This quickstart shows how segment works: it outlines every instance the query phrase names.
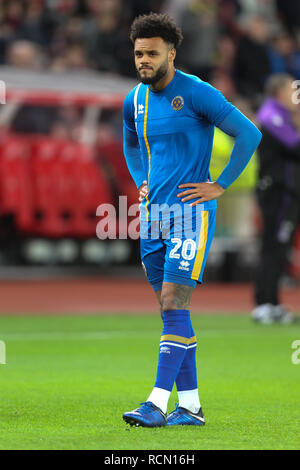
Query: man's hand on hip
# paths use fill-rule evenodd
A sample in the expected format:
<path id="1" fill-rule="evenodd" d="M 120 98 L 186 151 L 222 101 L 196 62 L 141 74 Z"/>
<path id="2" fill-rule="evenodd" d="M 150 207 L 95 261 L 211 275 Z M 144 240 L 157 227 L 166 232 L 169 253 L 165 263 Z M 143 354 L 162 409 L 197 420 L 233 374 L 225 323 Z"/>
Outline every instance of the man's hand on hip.
<path id="1" fill-rule="evenodd" d="M 142 202 L 144 198 L 148 195 L 148 186 L 147 181 L 143 181 L 142 185 L 138 188 L 139 194 L 139 202 Z"/>
<path id="2" fill-rule="evenodd" d="M 191 188 L 180 193 L 176 196 L 183 199 L 180 201 L 185 202 L 198 198 L 200 198 L 189 205 L 192 207 L 203 202 L 215 199 L 222 195 L 226 190 L 216 182 L 204 182 L 202 183 L 188 183 L 178 185 L 178 189 Z"/>

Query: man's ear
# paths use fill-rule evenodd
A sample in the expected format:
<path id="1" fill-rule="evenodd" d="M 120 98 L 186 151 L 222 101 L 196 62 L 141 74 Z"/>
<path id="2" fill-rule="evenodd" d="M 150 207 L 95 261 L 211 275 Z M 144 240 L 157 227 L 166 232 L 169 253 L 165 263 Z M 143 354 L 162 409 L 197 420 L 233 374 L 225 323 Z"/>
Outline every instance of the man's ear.
<path id="1" fill-rule="evenodd" d="M 176 57 L 176 50 L 177 49 L 173 48 L 169 50 L 169 57 L 170 61 L 174 61 Z"/>

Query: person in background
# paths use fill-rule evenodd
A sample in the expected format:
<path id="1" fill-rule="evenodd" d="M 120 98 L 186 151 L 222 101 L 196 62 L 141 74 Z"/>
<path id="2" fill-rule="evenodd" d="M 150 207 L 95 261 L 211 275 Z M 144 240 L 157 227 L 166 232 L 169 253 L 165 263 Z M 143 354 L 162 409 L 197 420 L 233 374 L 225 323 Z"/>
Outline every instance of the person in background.
<path id="1" fill-rule="evenodd" d="M 291 35 L 284 31 L 281 31 L 274 36 L 273 40 L 268 49 L 268 53 L 272 74 L 282 73 L 286 73 L 292 75 L 295 79 L 300 80 L 300 51 L 299 47 L 296 42 Z"/>
<path id="2" fill-rule="evenodd" d="M 299 0 L 275 0 L 276 8 L 277 8 L 277 12 L 281 20 L 287 29 L 291 34 L 296 35 L 300 28 L 300 4 Z"/>
<path id="3" fill-rule="evenodd" d="M 262 17 L 249 17 L 244 27 L 244 34 L 238 43 L 235 60 L 234 74 L 238 93 L 245 98 L 250 99 L 253 103 L 258 101 L 263 92 L 265 80 L 269 76 L 271 71 L 269 62 L 267 42 L 269 37 L 269 32 L 268 25 Z"/>
<path id="4" fill-rule="evenodd" d="M 6 59 L 6 64 L 20 69 L 27 70 L 36 70 L 40 69 L 43 61 L 43 57 L 40 48 L 35 43 L 25 40 L 19 40 L 11 43 L 11 44 L 7 50 Z"/>
<path id="5" fill-rule="evenodd" d="M 93 7 L 92 11 L 93 15 L 86 20 L 83 28 L 82 41 L 88 60 L 91 66 L 99 71 L 125 75 L 131 75 L 135 76 L 135 73 L 131 58 L 132 57 L 131 46 L 128 36 L 128 27 L 126 23 L 124 26 L 124 17 L 127 18 L 128 14 L 125 3 L 118 0 L 104 0 L 101 2 L 91 2 Z"/>
<path id="6" fill-rule="evenodd" d="M 293 86 L 293 78 L 286 74 L 277 74 L 270 77 L 266 83 L 266 99 L 258 111 L 257 119 L 261 127 L 263 138 L 258 150 L 259 158 L 259 179 L 257 189 L 258 202 L 262 217 L 263 225 L 260 253 L 255 282 L 255 300 L 256 306 L 252 312 L 253 320 L 266 324 L 275 322 L 288 323 L 294 320 L 293 314 L 280 304 L 279 294 L 280 280 L 285 268 L 299 218 L 300 200 L 300 133 L 293 122 L 297 117 L 299 112 L 299 104 L 295 104 L 299 93 Z"/>
<path id="7" fill-rule="evenodd" d="M 199 76 L 204 81 L 210 80 L 213 69 L 215 55 L 217 48 L 220 33 L 219 16 L 219 6 L 217 0 L 191 0 L 182 14 L 181 23 L 183 34 L 185 41 L 181 51 L 179 52 L 178 59 L 179 63 L 185 67 L 189 73 Z"/>

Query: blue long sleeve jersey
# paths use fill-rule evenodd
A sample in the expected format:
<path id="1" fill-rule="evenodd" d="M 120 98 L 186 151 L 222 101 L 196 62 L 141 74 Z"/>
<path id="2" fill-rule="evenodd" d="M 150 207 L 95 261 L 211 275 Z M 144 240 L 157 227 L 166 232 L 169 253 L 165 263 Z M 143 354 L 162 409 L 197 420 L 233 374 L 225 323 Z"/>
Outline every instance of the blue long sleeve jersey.
<path id="1" fill-rule="evenodd" d="M 124 131 L 124 153 L 128 168 L 137 187 L 141 185 L 143 181 L 147 181 L 149 193 L 141 205 L 141 217 L 151 221 L 151 204 L 163 205 L 184 204 L 177 196 L 180 191 L 177 186 L 184 183 L 198 183 L 210 180 L 209 170 L 215 125 L 236 140 L 227 165 L 216 181 L 225 189 L 241 174 L 261 140 L 261 134 L 254 124 L 230 103 L 224 97 L 218 90 L 197 77 L 176 70 L 175 77 L 162 91 L 152 91 L 149 86 L 141 83 L 128 93 L 123 103 Z M 203 209 L 216 208 L 216 199 L 202 203 Z"/>

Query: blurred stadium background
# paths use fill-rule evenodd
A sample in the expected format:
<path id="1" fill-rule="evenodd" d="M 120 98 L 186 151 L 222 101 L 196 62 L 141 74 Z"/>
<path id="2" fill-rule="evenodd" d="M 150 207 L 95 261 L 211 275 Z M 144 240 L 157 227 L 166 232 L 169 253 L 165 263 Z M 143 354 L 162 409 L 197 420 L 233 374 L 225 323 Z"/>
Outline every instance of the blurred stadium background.
<path id="1" fill-rule="evenodd" d="M 105 279 L 133 279 L 146 286 L 140 266 L 138 242 L 129 239 L 99 240 L 96 236 L 96 207 L 103 203 L 117 204 L 119 195 L 128 195 L 128 205 L 137 203 L 137 192 L 128 172 L 122 152 L 122 102 L 125 95 L 136 83 L 132 48 L 128 36 L 129 27 L 134 17 L 151 11 L 170 13 L 182 28 L 185 41 L 178 51 L 176 66 L 184 71 L 198 75 L 219 89 L 255 123 L 255 113 L 263 99 L 264 81 L 276 72 L 287 72 L 300 80 L 300 2 L 296 0 L 125 0 L 1 0 L 0 5 L 0 79 L 6 84 L 6 104 L 0 104 L 0 267 L 2 312 L 17 311 L 17 298 L 23 299 L 20 309 L 31 312 L 34 306 L 18 281 L 30 279 L 43 282 L 39 288 L 34 284 L 34 297 L 46 295 L 43 280 L 52 279 L 53 284 L 48 299 L 60 288 L 62 279 L 85 278 L 103 298 L 108 291 Z M 256 263 L 261 222 L 255 199 L 255 189 L 257 177 L 257 156 L 254 156 L 244 173 L 222 198 L 219 205 L 216 233 L 207 265 L 206 279 L 212 282 L 249 283 L 239 290 L 245 311 L 252 308 L 251 283 Z M 212 177 L 217 176 L 224 166 L 233 144 L 229 137 L 216 129 L 211 168 Z M 297 286 L 300 270 L 300 231 L 292 250 L 284 282 L 290 286 Z M 65 311 L 76 308 L 66 293 Z M 101 310 L 101 299 L 96 299 L 90 311 Z M 79 291 L 85 300 L 88 312 L 88 290 Z M 292 307 L 299 305 L 293 296 L 287 298 Z M 154 298 L 148 307 L 155 310 Z M 11 292 L 20 292 L 20 296 L 13 297 Z M 127 312 L 135 306 L 130 303 Z M 153 295 L 147 285 L 149 297 Z M 103 283 L 96 281 L 101 276 Z"/>

